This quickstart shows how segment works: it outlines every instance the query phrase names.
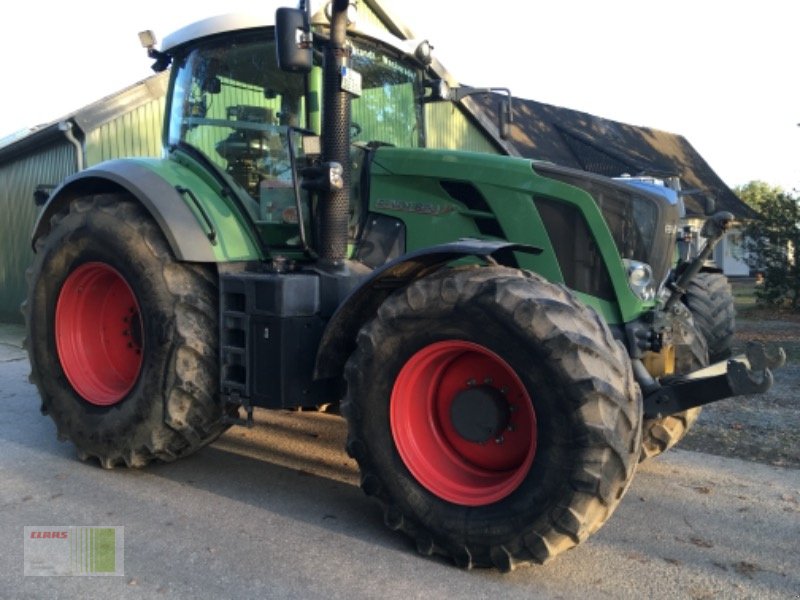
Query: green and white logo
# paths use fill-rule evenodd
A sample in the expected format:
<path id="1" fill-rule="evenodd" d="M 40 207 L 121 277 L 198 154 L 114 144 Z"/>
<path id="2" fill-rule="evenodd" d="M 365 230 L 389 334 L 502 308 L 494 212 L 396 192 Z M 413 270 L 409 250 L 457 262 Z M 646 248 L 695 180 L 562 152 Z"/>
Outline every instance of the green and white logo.
<path id="1" fill-rule="evenodd" d="M 124 576 L 124 526 L 92 526 L 88 527 L 70 526 L 24 526 L 24 576 Z"/>

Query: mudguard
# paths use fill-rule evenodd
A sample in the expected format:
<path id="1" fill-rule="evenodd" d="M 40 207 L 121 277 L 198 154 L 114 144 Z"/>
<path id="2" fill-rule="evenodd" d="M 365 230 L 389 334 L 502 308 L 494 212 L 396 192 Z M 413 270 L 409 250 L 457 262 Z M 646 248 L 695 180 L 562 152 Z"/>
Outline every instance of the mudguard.
<path id="1" fill-rule="evenodd" d="M 354 350 L 358 329 L 376 315 L 379 307 L 390 294 L 417 279 L 431 274 L 456 260 L 468 257 L 477 257 L 492 263 L 516 266 L 512 251 L 534 254 L 542 253 L 542 248 L 502 241 L 491 241 L 472 239 L 465 239 L 454 242 L 421 249 L 402 256 L 377 269 L 347 296 L 328 322 L 318 349 L 315 366 L 314 379 L 338 378 L 342 372 L 347 358 Z"/>
<path id="2" fill-rule="evenodd" d="M 181 261 L 202 262 L 220 262 L 263 259 L 263 252 L 245 224 L 246 216 L 237 213 L 225 201 L 221 193 L 191 171 L 172 160 L 142 159 L 119 159 L 105 162 L 80 172 L 66 179 L 51 195 L 38 218 L 33 230 L 32 243 L 50 230 L 50 218 L 76 197 L 100 193 L 126 193 L 136 199 L 149 212 L 164 234 L 176 258 Z"/>

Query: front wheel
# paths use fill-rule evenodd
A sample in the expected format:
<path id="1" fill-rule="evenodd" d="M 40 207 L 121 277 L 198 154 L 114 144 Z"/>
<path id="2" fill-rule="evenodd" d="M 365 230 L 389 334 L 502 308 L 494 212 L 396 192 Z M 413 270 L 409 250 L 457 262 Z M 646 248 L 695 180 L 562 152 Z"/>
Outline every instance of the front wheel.
<path id="1" fill-rule="evenodd" d="M 618 504 L 633 475 L 640 443 L 641 399 L 624 349 L 614 340 L 602 319 L 563 288 L 532 275 L 500 267 L 446 270 L 417 281 L 388 298 L 358 336 L 357 349 L 346 364 L 347 396 L 341 407 L 349 426 L 347 450 L 360 464 L 363 490 L 383 502 L 387 526 L 412 536 L 420 552 L 448 555 L 461 567 L 494 566 L 505 572 L 521 562 L 543 562 L 583 541 L 603 524 Z"/>
<path id="2" fill-rule="evenodd" d="M 690 282 L 683 300 L 691 311 L 695 324 L 707 342 L 710 363 L 714 363 L 731 358 L 735 331 L 735 309 L 733 293 L 727 277 L 723 273 L 709 272 L 700 272 Z"/>
<path id="3" fill-rule="evenodd" d="M 662 454 L 677 444 L 688 432 L 700 415 L 703 407 L 697 406 L 675 414 L 654 418 L 646 418 L 643 422 L 642 445 L 640 456 L 640 461 L 644 461 Z M 681 331 L 676 348 L 676 363 L 675 368 L 676 374 L 672 377 L 678 377 L 703 368 L 708 365 L 708 347 L 704 336 L 698 329 L 693 320 L 689 319 L 681 324 Z"/>
<path id="4" fill-rule="evenodd" d="M 73 441 L 81 458 L 95 457 L 107 469 L 121 463 L 139 467 L 154 459 L 171 460 L 189 453 L 214 440 L 226 427 L 218 395 L 217 337 L 217 287 L 214 274 L 203 266 L 176 262 L 161 232 L 141 208 L 121 195 L 99 195 L 75 200 L 52 220 L 50 233 L 37 241 L 37 255 L 29 273 L 28 298 L 23 309 L 28 329 L 27 346 L 31 364 L 31 378 L 41 394 L 43 411 L 53 418 L 60 438 Z"/>

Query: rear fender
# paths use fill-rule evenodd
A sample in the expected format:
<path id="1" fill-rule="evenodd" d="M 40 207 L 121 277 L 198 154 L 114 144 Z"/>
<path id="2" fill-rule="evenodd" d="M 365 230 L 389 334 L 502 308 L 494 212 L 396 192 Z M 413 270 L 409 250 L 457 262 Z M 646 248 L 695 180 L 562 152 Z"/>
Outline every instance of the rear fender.
<path id="1" fill-rule="evenodd" d="M 247 217 L 234 213 L 225 202 L 220 193 L 187 169 L 170 161 L 141 159 L 119 159 L 105 162 L 76 174 L 64 181 L 50 196 L 34 226 L 32 241 L 35 247 L 36 240 L 50 231 L 51 217 L 63 209 L 75 198 L 100 193 L 119 193 L 128 195 L 139 202 L 159 226 L 178 260 L 196 262 L 221 262 L 263 259 L 263 254 L 257 242 L 249 233 L 244 221 Z"/>

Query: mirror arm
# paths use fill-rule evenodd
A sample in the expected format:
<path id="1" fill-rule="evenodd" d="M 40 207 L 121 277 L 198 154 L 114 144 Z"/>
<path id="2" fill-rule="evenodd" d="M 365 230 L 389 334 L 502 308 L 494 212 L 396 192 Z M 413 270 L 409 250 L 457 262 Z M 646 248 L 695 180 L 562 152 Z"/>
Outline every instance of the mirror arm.
<path id="1" fill-rule="evenodd" d="M 508 129 L 513 120 L 513 110 L 512 103 L 513 97 L 509 88 L 501 87 L 471 88 L 469 87 L 461 87 L 453 90 L 450 97 L 454 101 L 459 101 L 468 96 L 483 93 L 494 93 L 498 92 L 503 93 L 507 96 L 507 100 L 503 102 L 498 112 L 499 124 L 498 128 L 501 138 L 506 139 L 508 135 Z"/>

